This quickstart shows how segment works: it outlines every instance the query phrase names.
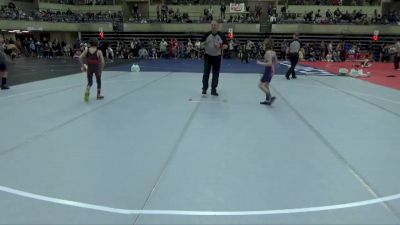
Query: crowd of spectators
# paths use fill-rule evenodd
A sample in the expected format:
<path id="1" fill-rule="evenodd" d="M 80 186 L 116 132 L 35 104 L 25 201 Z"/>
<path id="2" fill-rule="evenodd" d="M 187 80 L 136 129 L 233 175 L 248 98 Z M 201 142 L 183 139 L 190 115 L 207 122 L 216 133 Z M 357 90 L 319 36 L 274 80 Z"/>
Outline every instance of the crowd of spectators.
<path id="1" fill-rule="evenodd" d="M 64 12 L 52 10 L 41 10 L 33 9 L 28 12 L 23 11 L 22 9 L 17 7 L 13 4 L 6 5 L 1 5 L 0 12 L 0 18 L 4 19 L 19 20 L 41 21 L 52 22 L 71 22 L 75 23 L 100 22 L 113 21 L 117 19 L 123 19 L 122 12 L 110 12 L 112 11 L 93 13 L 94 12 L 79 13 L 75 13 L 68 9 L 68 10 Z"/>
<path id="2" fill-rule="evenodd" d="M 44 37 L 41 41 L 33 38 L 26 38 L 22 40 L 19 39 L 15 40 L 7 39 L 2 43 L 0 47 L 6 49 L 8 45 L 15 45 L 19 49 L 17 56 L 34 57 L 39 58 L 49 58 L 65 56 L 71 56 L 73 53 L 73 49 L 70 44 L 68 44 L 64 41 L 60 41 L 56 39 L 52 40 L 48 40 Z"/>
<path id="3" fill-rule="evenodd" d="M 305 61 L 318 61 L 339 62 L 349 60 L 362 60 L 366 58 L 376 61 L 385 62 L 390 62 L 394 51 L 393 46 L 382 43 L 376 43 L 372 42 L 364 43 L 359 43 L 347 41 L 334 42 L 330 41 L 322 41 L 318 43 L 314 42 L 307 42 L 303 44 L 300 53 L 300 60 Z M 194 40 L 190 39 L 184 40 L 179 40 L 175 38 L 168 40 L 163 39 L 159 41 L 153 39 L 146 42 L 136 38 L 129 42 L 118 41 L 115 51 L 115 57 L 128 59 L 133 58 L 147 59 L 168 58 L 175 59 L 179 58 L 200 59 L 203 53 L 199 39 Z M 224 51 L 224 58 L 240 58 L 243 63 L 253 59 L 260 59 L 264 53 L 262 46 L 262 41 L 247 40 L 243 41 L 233 39 L 229 41 L 228 49 Z M 279 42 L 275 40 L 275 48 L 281 60 L 288 60 L 288 40 Z"/>
<path id="4" fill-rule="evenodd" d="M 165 4 L 172 5 L 216 5 L 221 4 L 222 1 L 220 0 L 165 0 L 163 1 Z M 232 3 L 236 3 L 239 1 L 235 0 L 223 0 L 226 4 Z M 151 4 L 158 4 L 161 2 L 159 1 L 151 0 Z"/>
<path id="5" fill-rule="evenodd" d="M 361 61 L 365 59 L 368 59 L 372 61 L 383 62 L 388 62 L 392 61 L 393 54 L 395 51 L 393 45 L 389 45 L 384 43 L 377 43 L 371 42 L 363 44 L 359 42 L 342 41 L 335 43 L 331 41 L 329 42 L 322 41 L 318 43 L 316 42 L 307 42 L 303 44 L 300 50 L 299 55 L 299 61 L 317 61 L 338 62 L 342 62 L 348 60 L 357 60 Z M 284 40 L 280 45 L 279 54 L 279 58 L 283 60 L 287 59 L 288 51 L 288 41 Z"/>
<path id="6" fill-rule="evenodd" d="M 160 58 L 173 59 L 183 58 L 190 59 L 201 59 L 203 55 L 200 39 L 193 39 L 179 40 L 175 38 L 157 40 L 153 39 L 147 40 L 142 40 L 134 38 L 130 41 L 118 41 L 112 44 L 105 40 L 100 41 L 99 47 L 108 61 L 119 59 L 156 59 Z M 362 43 L 358 42 L 344 41 L 335 42 L 331 41 L 323 41 L 319 42 L 307 42 L 303 43 L 299 53 L 299 61 L 316 61 L 339 62 L 350 60 L 357 60 L 361 61 L 365 59 L 382 62 L 391 62 L 395 51 L 392 45 L 382 43 L 366 42 Z M 26 57 L 46 58 L 61 57 L 78 57 L 88 44 L 78 39 L 73 43 L 66 43 L 65 41 L 41 39 L 40 41 L 33 38 L 26 38 L 22 40 L 5 40 L 0 47 L 7 48 L 7 45 L 14 44 L 21 51 L 17 52 Z M 239 58 L 243 63 L 247 63 L 251 60 L 262 58 L 264 53 L 262 41 L 231 39 L 228 44 L 228 49 L 224 50 L 224 58 Z M 288 60 L 288 46 L 289 42 L 287 40 L 279 41 L 270 40 L 275 43 L 275 49 L 280 60 Z"/>
<path id="7" fill-rule="evenodd" d="M 368 1 L 362 0 L 289 0 L 288 3 L 292 5 L 335 5 L 340 6 L 338 5 L 349 6 L 363 6 L 367 5 L 372 6 L 380 5 L 381 4 L 381 0 L 366 0 Z"/>
<path id="8" fill-rule="evenodd" d="M 266 12 L 270 17 L 270 21 L 274 23 L 292 23 L 296 22 L 322 24 L 340 24 L 344 23 L 361 24 L 398 24 L 400 20 L 399 12 L 394 10 L 383 16 L 375 10 L 372 15 L 367 15 L 360 9 L 352 12 L 342 11 L 338 8 L 332 11 L 329 9 L 324 12 L 320 10 L 305 12 L 301 15 L 291 13 L 287 6 L 281 7 L 279 15 L 275 5 L 271 4 L 267 8 Z M 198 40 L 179 41 L 175 39 L 158 41 L 152 40 L 144 43 L 137 39 L 133 39 L 129 44 L 119 41 L 115 49 L 115 57 L 124 58 L 138 57 L 143 58 L 157 58 L 161 57 L 174 58 L 201 58 L 201 51 Z M 88 13 L 75 13 L 70 10 L 64 12 L 48 10 L 32 10 L 28 13 L 17 7 L 11 2 L 7 5 L 2 5 L 0 11 L 0 18 L 4 18 L 16 20 L 29 20 L 59 22 L 83 22 L 123 20 L 122 12 L 114 13 L 110 12 Z M 301 51 L 301 60 L 344 61 L 350 56 L 358 58 L 363 56 L 365 52 L 376 60 L 384 60 L 389 59 L 390 51 L 386 46 L 370 46 L 364 50 L 359 44 L 339 43 L 334 49 L 331 43 L 322 42 L 317 45 L 310 43 L 304 45 Z M 74 55 L 74 50 L 83 46 L 71 46 L 63 42 L 30 39 L 29 40 L 16 41 L 16 45 L 24 52 L 25 56 L 48 57 L 67 55 Z M 225 2 L 221 3 L 219 12 L 214 12 L 215 7 L 205 7 L 202 16 L 195 22 L 209 22 L 217 18 L 228 23 L 258 23 L 262 13 L 262 8 L 257 4 L 252 11 L 247 4 L 245 13 L 225 16 L 226 8 Z M 261 43 L 249 41 L 242 43 L 231 39 L 225 57 L 238 57 L 244 59 L 261 57 L 262 53 Z M 157 6 L 157 22 L 169 23 L 173 22 L 182 23 L 194 23 L 187 12 L 181 12 L 179 8 L 174 8 L 165 4 Z M 152 22 L 141 16 L 138 9 L 138 5 L 134 4 L 132 12 L 133 17 L 128 21 L 145 23 Z M 88 4 L 101 4 L 107 1 L 72 1 L 59 0 L 59 3 Z M 281 58 L 284 58 L 286 49 L 284 40 L 281 47 Z M 327 2 L 316 0 L 315 4 L 324 4 Z"/>
<path id="9" fill-rule="evenodd" d="M 260 6 L 256 6 L 255 10 L 251 10 L 249 6 L 246 7 L 246 11 L 242 13 L 231 14 L 230 17 L 226 16 L 227 5 L 223 1 L 220 6 L 218 12 L 212 5 L 204 8 L 202 14 L 197 18 L 192 18 L 188 12 L 182 12 L 181 9 L 175 6 L 169 6 L 165 4 L 157 5 L 156 10 L 156 21 L 150 21 L 146 20 L 146 22 L 176 23 L 208 23 L 213 20 L 219 20 L 225 23 L 258 23 L 260 20 L 261 12 L 262 10 Z M 131 21 L 139 22 L 142 21 L 141 16 L 134 12 L 135 11 L 133 8 L 133 13 L 134 17 Z"/>
<path id="10" fill-rule="evenodd" d="M 361 24 L 365 25 L 372 24 L 400 24 L 400 12 L 395 10 L 391 10 L 386 14 L 382 16 L 376 9 L 373 14 L 368 15 L 360 9 L 350 12 L 341 10 L 339 7 L 334 10 L 328 9 L 324 12 L 319 9 L 316 11 L 306 11 L 302 13 L 291 13 L 288 5 L 281 7 L 279 12 L 274 4 L 269 4 L 265 12 L 269 18 L 269 22 L 274 23 L 302 23 L 325 24 Z M 219 20 L 226 23 L 260 23 L 261 16 L 264 12 L 261 6 L 257 3 L 252 10 L 249 5 L 246 5 L 246 10 L 242 13 L 231 14 L 226 17 L 227 3 L 221 2 L 219 10 L 215 10 L 215 7 L 205 7 L 202 13 L 199 17 L 193 18 L 186 12 L 181 11 L 179 7 L 164 4 L 156 6 L 156 19 L 152 20 L 149 19 L 139 13 L 139 8 L 136 2 L 132 8 L 132 16 L 126 22 L 147 23 L 208 23 L 213 20 Z M 123 21 L 123 16 L 122 12 L 116 12 L 106 11 L 94 13 L 92 12 L 81 13 L 73 12 L 69 9 L 65 12 L 52 10 L 40 10 L 32 9 L 28 13 L 17 7 L 11 2 L 7 5 L 2 5 L 0 11 L 0 18 L 4 19 L 42 21 L 53 22 L 75 22 L 73 23 Z M 74 4 L 103 4 L 109 1 L 105 0 L 87 0 L 83 1 L 73 1 Z M 327 2 L 321 2 L 318 0 L 313 4 L 322 4 Z M 66 0 L 59 0 L 60 3 L 65 3 Z"/>
<path id="11" fill-rule="evenodd" d="M 52 0 L 54 1 L 49 1 L 51 3 L 65 4 L 74 5 L 110 5 L 114 4 L 114 1 L 112 0 Z M 49 2 L 48 1 L 44 1 L 47 2 Z"/>
<path id="12" fill-rule="evenodd" d="M 332 12 L 329 8 L 323 13 L 319 8 L 316 12 L 312 11 L 307 11 L 302 14 L 291 13 L 286 6 L 282 6 L 279 16 L 271 10 L 270 18 L 270 22 L 275 23 L 302 23 L 325 24 L 359 24 L 363 25 L 378 24 L 398 24 L 400 21 L 400 16 L 399 12 L 394 10 L 390 10 L 386 15 L 382 15 L 375 10 L 373 14 L 369 15 L 363 12 L 362 9 L 357 10 L 353 10 L 352 12 L 347 11 L 343 11 L 337 8 Z"/>

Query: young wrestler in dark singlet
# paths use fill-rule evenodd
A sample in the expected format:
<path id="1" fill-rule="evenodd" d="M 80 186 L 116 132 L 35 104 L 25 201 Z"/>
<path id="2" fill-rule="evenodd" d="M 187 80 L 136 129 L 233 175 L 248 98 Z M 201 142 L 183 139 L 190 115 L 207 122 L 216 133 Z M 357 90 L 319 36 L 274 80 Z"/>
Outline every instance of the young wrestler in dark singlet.
<path id="1" fill-rule="evenodd" d="M 271 95 L 270 89 L 269 87 L 273 74 L 276 70 L 277 64 L 277 58 L 276 53 L 272 50 L 273 48 L 273 44 L 268 41 L 267 40 L 264 44 L 265 52 L 266 50 L 263 61 L 257 61 L 257 64 L 263 65 L 265 66 L 265 70 L 259 84 L 259 88 L 265 93 L 266 97 L 265 101 L 260 102 L 260 104 L 262 104 L 271 105 L 275 99 L 275 97 Z"/>
<path id="2" fill-rule="evenodd" d="M 85 49 L 79 58 L 81 65 L 81 67 L 82 71 L 86 71 L 87 73 L 87 77 L 88 83 L 85 91 L 84 98 L 85 102 L 88 102 L 90 93 L 90 89 L 93 83 L 93 74 L 95 74 L 97 86 L 97 100 L 100 100 L 104 98 L 101 94 L 101 74 L 104 67 L 104 58 L 102 53 L 99 49 L 98 51 L 97 44 L 98 46 L 97 40 L 93 39 L 89 41 L 90 47 Z M 87 68 L 83 63 L 86 62 Z"/>

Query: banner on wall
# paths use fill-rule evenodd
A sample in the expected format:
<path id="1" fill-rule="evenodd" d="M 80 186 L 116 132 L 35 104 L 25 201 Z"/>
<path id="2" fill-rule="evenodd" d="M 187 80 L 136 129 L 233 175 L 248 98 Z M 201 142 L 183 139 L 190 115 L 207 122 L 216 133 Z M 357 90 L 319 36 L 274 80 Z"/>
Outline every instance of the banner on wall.
<path id="1" fill-rule="evenodd" d="M 230 3 L 230 13 L 242 13 L 246 12 L 245 4 L 243 3 Z"/>

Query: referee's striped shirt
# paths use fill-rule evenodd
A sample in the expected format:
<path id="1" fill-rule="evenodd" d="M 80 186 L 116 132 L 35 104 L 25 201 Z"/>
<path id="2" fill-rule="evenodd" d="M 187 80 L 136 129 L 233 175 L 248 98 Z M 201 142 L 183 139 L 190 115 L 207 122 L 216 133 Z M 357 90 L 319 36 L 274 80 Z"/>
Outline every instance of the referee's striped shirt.
<path id="1" fill-rule="evenodd" d="M 289 52 L 290 54 L 294 54 L 299 52 L 301 46 L 300 42 L 296 39 L 294 39 L 294 40 L 290 42 L 289 47 Z"/>
<path id="2" fill-rule="evenodd" d="M 397 53 L 400 54 L 400 41 L 398 41 L 396 42 L 394 47 L 395 47 Z"/>

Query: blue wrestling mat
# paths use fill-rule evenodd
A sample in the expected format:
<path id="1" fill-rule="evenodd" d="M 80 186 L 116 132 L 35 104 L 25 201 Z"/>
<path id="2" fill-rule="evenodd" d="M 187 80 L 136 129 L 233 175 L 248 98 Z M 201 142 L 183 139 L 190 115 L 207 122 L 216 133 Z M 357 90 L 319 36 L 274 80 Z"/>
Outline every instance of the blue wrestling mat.
<path id="1" fill-rule="evenodd" d="M 158 59 L 156 60 L 142 60 L 138 62 L 141 71 L 148 72 L 158 71 L 181 72 L 192 72 L 203 73 L 203 60 L 197 59 L 192 60 L 188 59 Z M 223 59 L 222 62 L 220 72 L 223 73 L 263 73 L 263 66 L 257 65 L 255 60 L 253 60 L 248 63 L 242 62 L 238 59 Z M 296 70 L 296 74 L 301 75 L 335 75 L 326 71 L 308 66 L 297 65 Z M 131 64 L 127 64 L 110 67 L 106 70 L 113 71 L 131 71 Z M 288 69 L 290 62 L 286 61 L 280 61 L 278 69 L 276 74 L 285 74 Z"/>

